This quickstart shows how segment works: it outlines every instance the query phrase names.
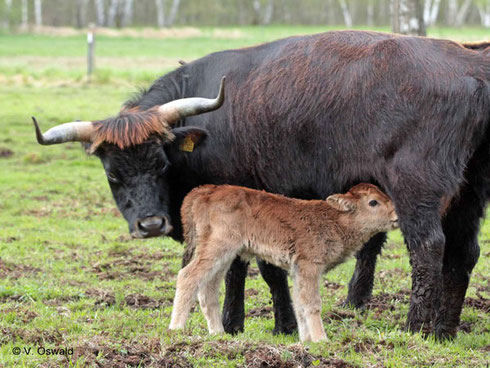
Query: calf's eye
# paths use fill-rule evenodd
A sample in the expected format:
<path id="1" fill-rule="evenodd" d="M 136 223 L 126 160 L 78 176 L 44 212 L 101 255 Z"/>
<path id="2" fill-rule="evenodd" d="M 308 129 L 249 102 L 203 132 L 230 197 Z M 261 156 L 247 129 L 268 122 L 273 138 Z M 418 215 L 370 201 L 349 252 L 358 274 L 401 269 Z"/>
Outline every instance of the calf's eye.
<path id="1" fill-rule="evenodd" d="M 368 204 L 370 205 L 368 206 L 374 207 L 378 205 L 378 202 L 375 200 L 371 200 Z"/>

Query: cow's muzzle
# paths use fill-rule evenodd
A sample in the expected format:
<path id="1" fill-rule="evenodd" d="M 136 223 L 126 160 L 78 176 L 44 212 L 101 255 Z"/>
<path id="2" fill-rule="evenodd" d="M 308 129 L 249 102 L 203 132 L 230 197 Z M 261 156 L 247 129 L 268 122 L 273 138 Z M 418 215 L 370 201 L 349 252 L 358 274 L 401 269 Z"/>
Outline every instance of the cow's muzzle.
<path id="1" fill-rule="evenodd" d="M 147 238 L 160 236 L 169 234 L 173 229 L 168 218 L 164 216 L 150 216 L 136 221 L 135 231 L 131 235 L 136 238 Z"/>

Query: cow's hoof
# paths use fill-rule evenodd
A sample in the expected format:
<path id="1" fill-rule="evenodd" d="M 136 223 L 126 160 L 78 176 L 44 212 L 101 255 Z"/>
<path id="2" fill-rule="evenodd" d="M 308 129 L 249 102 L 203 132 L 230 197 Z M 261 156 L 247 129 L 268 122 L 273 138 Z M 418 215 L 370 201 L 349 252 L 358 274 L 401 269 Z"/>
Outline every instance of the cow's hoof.
<path id="1" fill-rule="evenodd" d="M 342 307 L 347 308 L 353 308 L 362 311 L 366 310 L 366 304 L 369 300 L 369 298 L 355 299 L 347 298 L 341 305 Z"/>
<path id="2" fill-rule="evenodd" d="M 405 328 L 405 331 L 413 333 L 420 333 L 425 337 L 429 337 L 427 336 L 431 335 L 432 331 L 431 323 L 429 322 L 411 321 L 407 321 Z"/>
<path id="3" fill-rule="evenodd" d="M 273 335 L 284 334 L 289 335 L 295 333 L 297 330 L 297 325 L 295 320 L 294 322 L 290 322 L 286 324 L 283 324 L 279 326 L 276 325 L 273 331 L 272 330 Z"/>
<path id="4" fill-rule="evenodd" d="M 449 329 L 439 326 L 438 326 L 434 329 L 433 333 L 434 337 L 437 341 L 443 342 L 441 341 L 450 341 L 455 339 L 457 332 L 457 330 L 453 329 Z"/>
<path id="5" fill-rule="evenodd" d="M 228 321 L 228 323 L 225 322 L 225 320 L 223 324 L 224 330 L 225 332 L 232 335 L 235 335 L 244 331 L 244 327 L 243 323 L 237 323 L 235 320 L 235 324 L 233 321 Z"/>

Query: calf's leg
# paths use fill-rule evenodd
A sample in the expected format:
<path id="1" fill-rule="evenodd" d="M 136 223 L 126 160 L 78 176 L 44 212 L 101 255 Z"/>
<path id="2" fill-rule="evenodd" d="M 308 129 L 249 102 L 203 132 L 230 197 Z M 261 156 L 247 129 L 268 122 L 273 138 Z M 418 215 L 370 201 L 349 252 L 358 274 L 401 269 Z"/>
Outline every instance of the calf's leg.
<path id="1" fill-rule="evenodd" d="M 287 281 L 287 271 L 259 259 L 257 259 L 257 263 L 262 276 L 268 285 L 270 289 L 272 296 L 275 321 L 275 327 L 272 334 L 282 333 L 287 334 L 291 334 L 296 330 L 297 325 L 293 309 L 292 307 L 290 294 Z"/>
<path id="2" fill-rule="evenodd" d="M 222 268 L 224 263 L 231 260 L 234 256 L 228 254 L 228 260 L 225 254 L 219 252 L 221 248 L 217 246 L 202 244 L 199 254 L 195 255 L 190 263 L 185 267 L 179 271 L 177 280 L 175 297 L 169 329 L 183 329 L 198 292 L 203 285 L 208 284 L 215 274 Z"/>
<path id="3" fill-rule="evenodd" d="M 294 303 L 301 312 L 302 321 L 297 320 L 300 331 L 300 337 L 301 341 L 309 341 L 316 342 L 326 340 L 326 336 L 321 317 L 321 300 L 319 290 L 319 283 L 322 270 L 318 266 L 304 262 L 293 266 L 293 295 Z M 301 326 L 306 322 L 307 333 L 306 340 L 302 338 L 301 330 L 305 327 Z"/>
<path id="4" fill-rule="evenodd" d="M 459 197 L 454 200 L 451 207 L 443 220 L 443 227 L 446 238 L 443 269 L 443 290 L 441 304 L 435 320 L 434 332 L 436 337 L 440 339 L 455 337 L 460 320 L 460 316 L 471 273 L 479 257 L 479 248 L 477 236 L 480 224 L 480 220 L 484 214 L 486 198 L 475 191 L 473 187 L 465 186 L 460 192 Z"/>
<path id="5" fill-rule="evenodd" d="M 221 320 L 221 316 L 219 306 L 219 293 L 220 285 L 225 273 L 229 266 L 229 263 L 226 267 L 219 270 L 207 281 L 203 283 L 198 293 L 198 297 L 201 309 L 207 321 L 209 333 L 213 334 L 224 333 L 224 328 Z"/>
<path id="6" fill-rule="evenodd" d="M 298 329 L 299 337 L 300 341 L 305 342 L 311 341 L 311 338 L 305 316 L 304 304 L 303 306 L 302 301 L 299 294 L 300 292 L 300 286 L 297 280 L 297 267 L 295 271 L 294 267 L 291 274 L 293 281 L 293 307 L 296 318 Z"/>
<path id="7" fill-rule="evenodd" d="M 194 259 L 193 261 L 179 271 L 176 286 L 176 290 L 171 317 L 171 321 L 169 327 L 171 330 L 184 328 L 191 309 L 199 288 L 200 278 L 204 275 L 205 271 L 200 265 L 197 259 Z"/>
<path id="8" fill-rule="evenodd" d="M 362 308 L 366 302 L 370 300 L 372 292 L 374 280 L 374 276 L 377 258 L 386 240 L 386 233 L 379 233 L 369 240 L 356 255 L 357 260 L 354 273 L 349 283 L 349 288 L 347 297 L 343 305 L 349 305 L 358 308 Z"/>

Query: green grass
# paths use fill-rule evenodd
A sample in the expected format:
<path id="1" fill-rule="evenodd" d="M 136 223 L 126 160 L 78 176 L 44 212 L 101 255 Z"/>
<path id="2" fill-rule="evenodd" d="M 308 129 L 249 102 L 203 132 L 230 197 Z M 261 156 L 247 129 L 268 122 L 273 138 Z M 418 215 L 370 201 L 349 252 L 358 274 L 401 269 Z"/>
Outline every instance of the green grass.
<path id="1" fill-rule="evenodd" d="M 344 28 L 340 27 L 332 28 L 316 26 L 273 26 L 269 27 L 238 27 L 217 29 L 211 28 L 201 28 L 199 36 L 160 39 L 98 36 L 96 42 L 96 69 L 92 82 L 99 84 L 123 85 L 134 84 L 147 84 L 160 75 L 178 66 L 178 59 L 190 61 L 212 52 L 226 49 L 243 47 L 262 43 L 293 35 L 315 33 Z M 0 84 L 5 85 L 25 85 L 32 86 L 61 85 L 85 82 L 86 68 L 86 39 L 85 35 L 61 37 L 26 34 L 9 35 L 0 33 Z M 451 29 L 447 28 L 431 28 L 428 33 L 430 37 L 446 38 L 462 41 L 474 41 L 488 39 L 488 31 L 480 28 Z M 377 31 L 389 32 L 389 28 L 376 28 Z M 214 36 L 218 31 L 219 37 Z"/>
<path id="2" fill-rule="evenodd" d="M 135 62 L 135 58 L 193 59 L 212 51 L 258 43 L 290 34 L 322 31 L 320 27 L 274 27 L 269 28 L 241 28 L 243 38 L 225 39 L 210 38 L 212 30 L 204 29 L 202 38 L 179 40 L 143 40 L 102 38 L 98 40 L 98 55 L 110 61 L 123 54 L 129 67 L 107 65 L 90 85 L 83 81 L 83 67 L 70 68 L 70 60 L 59 63 L 59 58 L 81 58 L 84 54 L 84 39 L 80 37 L 59 38 L 28 35 L 0 36 L 0 57 L 9 60 L 0 64 L 0 122 L 0 305 L 0 366 L 104 366 L 111 367 L 122 363 L 144 366 L 151 364 L 178 363 L 182 366 L 257 366 L 264 357 L 270 362 L 320 365 L 347 363 L 355 366 L 390 367 L 434 366 L 439 367 L 478 367 L 487 365 L 490 346 L 490 316 L 482 304 L 489 298 L 490 226 L 484 223 L 480 237 L 481 254 L 467 295 L 470 299 L 462 314 L 463 329 L 454 342 L 439 343 L 403 331 L 410 287 L 410 268 L 406 251 L 399 233 L 393 233 L 378 263 L 373 304 L 363 313 L 341 307 L 354 266 L 353 259 L 324 276 L 323 315 L 329 342 L 307 345 L 307 351 L 298 345 L 298 336 L 274 336 L 270 296 L 264 281 L 254 272 L 247 280 L 245 333 L 235 336 L 208 336 L 204 319 L 197 305 L 184 332 L 171 334 L 167 331 L 176 276 L 184 246 L 167 239 L 131 240 L 127 234 L 127 225 L 116 209 L 99 160 L 86 155 L 77 143 L 42 148 L 35 141 L 30 115 L 37 116 L 43 129 L 59 123 L 76 119 L 99 119 L 116 113 L 122 102 L 135 90 L 133 84 L 145 85 L 153 78 L 172 68 L 170 64 L 161 70 Z M 75 348 L 71 363 L 61 356 L 53 357 L 34 353 L 38 346 Z M 477 40 L 485 37 L 481 30 L 441 31 L 441 35 Z M 40 57 L 49 68 L 39 68 L 26 62 L 26 57 Z M 12 355 L 13 347 L 32 347 L 31 354 Z"/>

